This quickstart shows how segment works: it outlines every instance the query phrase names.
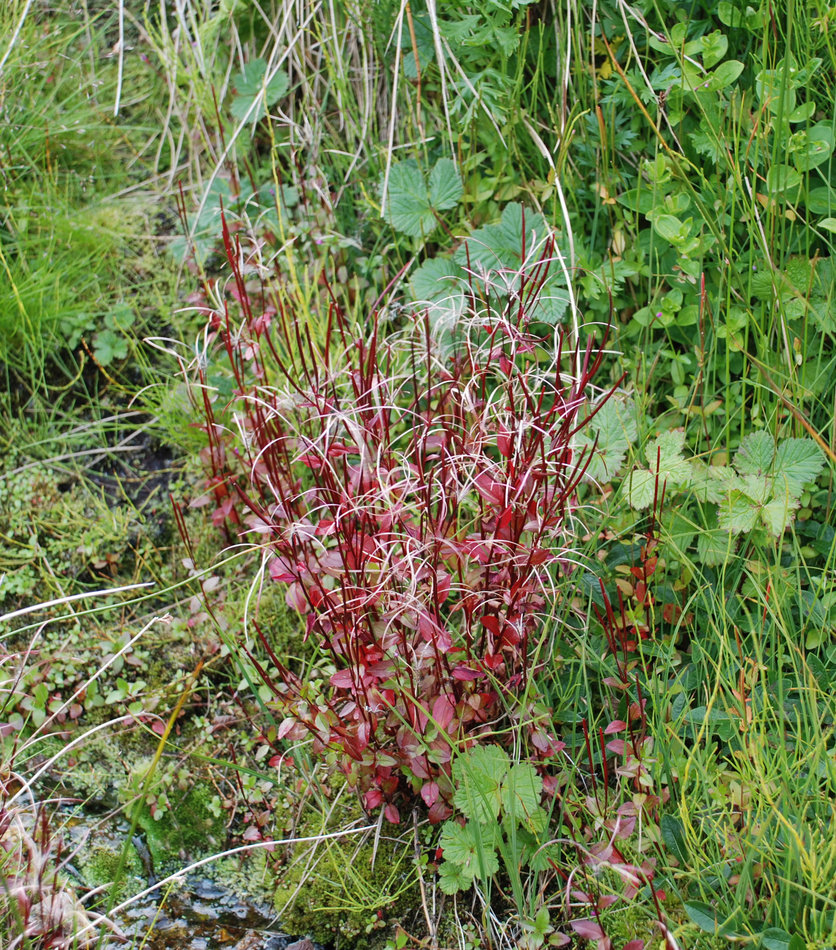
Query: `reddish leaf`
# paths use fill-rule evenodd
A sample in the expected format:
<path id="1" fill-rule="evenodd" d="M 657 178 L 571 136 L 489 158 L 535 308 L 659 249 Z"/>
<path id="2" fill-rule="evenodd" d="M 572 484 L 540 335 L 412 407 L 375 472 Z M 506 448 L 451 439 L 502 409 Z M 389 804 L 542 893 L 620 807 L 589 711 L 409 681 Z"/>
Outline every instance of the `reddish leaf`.
<path id="1" fill-rule="evenodd" d="M 421 797 L 429 808 L 438 800 L 440 792 L 438 784 L 434 781 L 423 783 L 420 792 Z"/>
<path id="2" fill-rule="evenodd" d="M 455 716 L 455 703 L 448 695 L 442 694 L 435 699 L 432 709 L 432 717 L 438 724 L 441 729 L 447 731 L 448 727 L 452 722 Z"/>

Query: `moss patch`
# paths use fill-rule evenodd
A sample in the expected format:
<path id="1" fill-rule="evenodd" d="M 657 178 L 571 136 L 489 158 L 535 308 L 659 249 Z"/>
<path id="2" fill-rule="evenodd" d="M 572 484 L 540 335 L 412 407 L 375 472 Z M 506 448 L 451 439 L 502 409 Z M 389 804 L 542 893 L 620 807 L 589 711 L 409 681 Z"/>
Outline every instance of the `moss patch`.
<path id="1" fill-rule="evenodd" d="M 412 918 L 421 904 L 411 843 L 385 838 L 378 841 L 376 848 L 372 833 L 361 841 L 355 836 L 321 841 L 306 850 L 301 845 L 294 849 L 275 893 L 274 903 L 284 929 L 289 933 L 310 935 L 318 942 L 343 950 L 371 950 L 385 945 L 395 924 Z M 305 837 L 347 826 L 358 818 L 365 820 L 357 801 L 348 799 L 329 816 L 327 829 L 322 828 L 322 815 L 312 815 L 297 828 L 297 837 Z"/>

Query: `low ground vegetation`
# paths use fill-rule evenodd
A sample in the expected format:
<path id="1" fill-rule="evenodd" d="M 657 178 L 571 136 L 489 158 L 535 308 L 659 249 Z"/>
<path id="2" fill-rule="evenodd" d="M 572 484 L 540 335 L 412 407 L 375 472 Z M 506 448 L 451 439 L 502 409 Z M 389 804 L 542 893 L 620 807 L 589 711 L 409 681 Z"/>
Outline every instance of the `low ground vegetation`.
<path id="1" fill-rule="evenodd" d="M 118 937 L 121 910 L 158 881 L 164 907 L 183 868 L 213 855 L 228 887 L 275 912 L 287 931 L 336 947 L 521 947 L 826 949 L 836 944 L 834 543 L 834 301 L 836 12 L 825 3 L 566 3 L 176 3 L 14 0 L 0 9 L 0 270 L 3 462 L 0 466 L 0 947 L 102 947 Z M 84 821 L 119 822 L 116 837 L 77 832 Z"/>

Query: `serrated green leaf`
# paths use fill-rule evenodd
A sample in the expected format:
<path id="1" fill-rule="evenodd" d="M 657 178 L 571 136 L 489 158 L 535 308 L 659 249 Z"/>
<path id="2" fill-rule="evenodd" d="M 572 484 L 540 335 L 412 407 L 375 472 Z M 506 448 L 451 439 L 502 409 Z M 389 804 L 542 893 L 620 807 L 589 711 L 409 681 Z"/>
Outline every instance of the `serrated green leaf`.
<path id="1" fill-rule="evenodd" d="M 526 210 L 520 203 L 510 203 L 504 208 L 499 222 L 477 229 L 455 253 L 453 260 L 463 268 L 490 279 L 492 293 L 504 296 L 520 292 L 521 274 L 527 271 L 529 276 L 536 270 L 537 280 L 528 280 L 526 292 L 531 295 L 537 293 L 536 299 L 529 297 L 525 308 L 530 319 L 552 325 L 558 323 L 566 311 L 569 301 L 562 269 L 556 260 L 539 263 L 552 231 L 541 214 Z"/>
<path id="2" fill-rule="evenodd" d="M 720 504 L 718 511 L 718 524 L 720 528 L 733 534 L 751 531 L 757 523 L 759 508 L 755 503 L 739 490 L 733 490 Z"/>
<path id="3" fill-rule="evenodd" d="M 530 763 L 520 763 L 514 765 L 508 772 L 502 783 L 501 792 L 502 809 L 506 817 L 525 827 L 533 826 L 533 819 L 539 807 L 542 788 L 542 779 Z"/>
<path id="4" fill-rule="evenodd" d="M 773 496 L 773 483 L 771 478 L 755 475 L 746 475 L 737 477 L 732 484 L 732 490 L 740 491 L 749 499 L 757 505 L 762 505 Z"/>
<path id="5" fill-rule="evenodd" d="M 419 302 L 430 302 L 456 300 L 464 296 L 465 290 L 461 269 L 449 259 L 437 257 L 433 259 L 426 261 L 412 273 L 410 280 L 415 300 Z"/>
<path id="6" fill-rule="evenodd" d="M 249 120 L 254 123 L 266 116 L 268 107 L 272 106 L 286 94 L 289 88 L 289 80 L 286 73 L 281 70 L 274 71 L 268 82 L 264 83 L 268 68 L 265 59 L 257 58 L 246 64 L 243 69 L 233 81 L 235 95 L 230 106 L 230 113 L 239 121 Z"/>
<path id="7" fill-rule="evenodd" d="M 484 824 L 495 822 L 499 814 L 501 803 L 500 785 L 508 771 L 510 763 L 507 753 L 498 745 L 478 746 L 455 759 L 453 765 L 453 780 L 456 787 L 454 802 L 465 817 Z"/>
<path id="8" fill-rule="evenodd" d="M 412 237 L 428 236 L 437 227 L 437 221 L 430 205 L 427 186 L 423 175 L 415 160 L 409 159 L 401 162 L 393 163 L 390 170 L 384 215 L 385 219 L 397 230 Z"/>
<path id="9" fill-rule="evenodd" d="M 698 460 L 693 460 L 691 464 L 689 488 L 699 500 L 719 504 L 734 486 L 734 482 L 737 476 L 734 470 L 729 466 L 709 466 Z"/>
<path id="10" fill-rule="evenodd" d="M 442 158 L 434 166 L 429 177 L 429 201 L 431 206 L 437 210 L 449 210 L 457 205 L 463 194 L 463 189 L 461 177 L 455 164 L 450 158 Z"/>
<path id="11" fill-rule="evenodd" d="M 460 865 L 449 861 L 443 861 L 439 867 L 438 872 L 438 880 L 439 886 L 443 893 L 449 895 L 453 895 L 462 890 L 469 888 L 472 882 L 472 876 L 468 877 Z"/>
<path id="12" fill-rule="evenodd" d="M 457 251 L 456 260 L 466 267 L 469 261 L 471 267 L 488 271 L 503 269 L 518 271 L 526 260 L 536 259 L 537 249 L 542 247 L 550 231 L 542 215 L 526 210 L 521 203 L 510 203 L 504 208 L 499 222 L 479 228 L 467 239 L 466 246 Z"/>
<path id="13" fill-rule="evenodd" d="M 773 536 L 777 537 L 786 529 L 793 518 L 795 509 L 798 505 L 798 500 L 788 498 L 775 498 L 763 505 L 760 511 L 760 516 L 762 521 Z"/>
<path id="14" fill-rule="evenodd" d="M 497 854 L 494 845 L 496 838 L 486 828 L 476 827 L 470 822 L 463 827 L 454 821 L 447 821 L 444 825 L 439 843 L 443 851 L 445 860 L 458 865 L 464 878 L 471 880 L 475 877 L 485 880 L 498 872 L 499 867 Z"/>
<path id="15" fill-rule="evenodd" d="M 820 449 L 812 440 L 804 438 L 792 438 L 782 441 L 777 450 L 774 461 L 773 474 L 775 478 L 775 490 L 776 496 L 785 491 L 791 497 L 796 497 L 801 495 L 805 483 L 815 481 L 824 466 L 824 456 Z"/>
<path id="16" fill-rule="evenodd" d="M 666 482 L 669 489 L 686 485 L 690 480 L 690 462 L 683 458 L 683 451 L 685 436 L 684 430 L 676 429 L 662 433 L 649 443 L 645 451 L 645 457 L 652 473 L 658 473 L 660 486 Z"/>
<path id="17" fill-rule="evenodd" d="M 652 503 L 656 492 L 656 477 L 654 473 L 641 469 L 636 469 L 627 476 L 624 483 L 624 489 L 628 503 L 632 507 L 639 510 L 646 508 Z"/>
<path id="18" fill-rule="evenodd" d="M 734 550 L 734 544 L 730 542 L 731 537 L 728 531 L 718 528 L 702 529 L 697 538 L 697 553 L 700 561 L 708 566 L 718 566 L 725 561 L 730 552 Z"/>
<path id="19" fill-rule="evenodd" d="M 733 463 L 737 471 L 743 475 L 765 475 L 771 473 L 772 465 L 775 455 L 775 445 L 773 437 L 768 431 L 758 431 L 745 436 L 741 441 Z"/>
<path id="20" fill-rule="evenodd" d="M 635 413 L 635 407 L 632 401 L 611 398 L 600 408 L 591 421 L 587 431 L 580 436 L 578 442 L 579 450 L 591 451 L 597 437 L 596 451 L 587 469 L 587 476 L 596 483 L 607 483 L 622 469 L 628 448 L 635 443 L 638 434 Z"/>

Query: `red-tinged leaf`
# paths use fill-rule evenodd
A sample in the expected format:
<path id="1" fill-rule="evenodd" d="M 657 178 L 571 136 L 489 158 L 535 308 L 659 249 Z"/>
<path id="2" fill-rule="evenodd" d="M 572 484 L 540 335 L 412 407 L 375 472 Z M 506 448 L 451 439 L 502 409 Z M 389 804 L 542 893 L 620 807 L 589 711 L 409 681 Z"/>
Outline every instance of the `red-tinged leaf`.
<path id="1" fill-rule="evenodd" d="M 259 829 L 255 825 L 250 825 L 246 830 L 242 836 L 244 841 L 253 842 L 262 840 L 262 835 Z"/>
<path id="2" fill-rule="evenodd" d="M 496 616 L 490 615 L 486 615 L 481 618 L 481 624 L 492 634 L 496 637 L 499 637 L 501 632 L 500 620 Z"/>
<path id="3" fill-rule="evenodd" d="M 268 570 L 270 575 L 273 580 L 279 582 L 292 583 L 298 579 L 297 575 L 283 558 L 277 558 L 273 557 L 268 564 Z"/>
<path id="4" fill-rule="evenodd" d="M 623 731 L 627 728 L 627 723 L 621 720 L 613 720 L 604 730 L 604 734 L 607 735 Z"/>
<path id="5" fill-rule="evenodd" d="M 463 665 L 459 665 L 453 669 L 453 678 L 459 681 L 471 681 L 485 677 L 485 672 L 471 668 Z"/>
<path id="6" fill-rule="evenodd" d="M 289 586 L 285 596 L 285 600 L 288 606 L 300 613 L 307 613 L 310 608 L 302 585 L 295 581 Z"/>
<path id="7" fill-rule="evenodd" d="M 383 793 L 378 789 L 371 789 L 366 792 L 363 799 L 365 808 L 371 812 L 383 802 Z"/>
<path id="8" fill-rule="evenodd" d="M 282 721 L 277 731 L 277 739 L 283 739 L 288 735 L 297 724 L 295 719 L 288 717 Z"/>
<path id="9" fill-rule="evenodd" d="M 444 802 L 440 797 L 429 809 L 428 816 L 430 823 L 434 825 L 444 821 L 452 815 L 452 810 L 449 805 Z"/>
<path id="10" fill-rule="evenodd" d="M 617 755 L 622 756 L 624 755 L 628 748 L 627 743 L 622 739 L 614 739 L 607 743 L 606 748 L 610 751 Z"/>
<path id="11" fill-rule="evenodd" d="M 663 605 L 662 615 L 665 622 L 671 624 L 675 624 L 679 619 L 682 613 L 682 609 L 679 605 L 671 603 Z"/>
<path id="12" fill-rule="evenodd" d="M 164 734 L 166 726 L 165 722 L 159 720 L 155 720 L 152 724 L 151 728 L 154 733 L 160 736 Z"/>
<path id="13" fill-rule="evenodd" d="M 504 660 L 501 654 L 487 654 L 484 658 L 484 664 L 486 668 L 492 672 L 496 672 L 504 665 Z"/>
<path id="14" fill-rule="evenodd" d="M 574 920 L 570 922 L 571 928 L 580 936 L 586 939 L 595 940 L 605 939 L 606 935 L 601 926 L 597 921 L 590 919 L 583 919 L 579 920 Z"/>
<path id="15" fill-rule="evenodd" d="M 474 484 L 477 490 L 484 500 L 492 505 L 499 506 L 505 506 L 505 486 L 501 483 L 496 481 L 486 474 L 482 473 L 475 477 Z"/>
<path id="16" fill-rule="evenodd" d="M 540 548 L 536 548 L 529 551 L 528 559 L 533 566 L 538 566 L 548 561 L 553 559 L 553 555 L 545 549 Z"/>
<path id="17" fill-rule="evenodd" d="M 447 600 L 451 587 L 451 583 L 452 579 L 449 573 L 442 571 L 438 571 L 436 581 L 437 602 L 440 606 Z"/>
<path id="18" fill-rule="evenodd" d="M 455 703 L 447 694 L 442 694 L 436 698 L 433 704 L 432 711 L 432 717 L 438 724 L 441 729 L 447 731 L 455 716 Z"/>
<path id="19" fill-rule="evenodd" d="M 644 950 L 645 944 L 644 940 L 638 939 L 630 941 L 624 945 L 623 950 Z"/>
<path id="20" fill-rule="evenodd" d="M 497 437 L 497 448 L 501 455 L 506 458 L 511 458 L 513 451 L 513 438 L 504 426 L 500 425 Z"/>
<path id="21" fill-rule="evenodd" d="M 348 669 L 340 670 L 331 675 L 329 681 L 331 685 L 337 688 L 346 689 L 352 688 L 354 681 L 352 671 Z"/>
<path id="22" fill-rule="evenodd" d="M 421 787 L 420 793 L 421 797 L 427 806 L 430 807 L 438 800 L 440 792 L 437 782 L 433 781 L 427 782 Z"/>
<path id="23" fill-rule="evenodd" d="M 386 820 L 393 824 L 400 824 L 400 817 L 399 812 L 396 806 L 390 803 L 386 805 L 384 812 L 384 816 Z"/>
<path id="24" fill-rule="evenodd" d="M 189 502 L 189 508 L 196 508 L 203 507 L 211 503 L 213 499 L 210 494 L 205 494 L 193 499 Z"/>

